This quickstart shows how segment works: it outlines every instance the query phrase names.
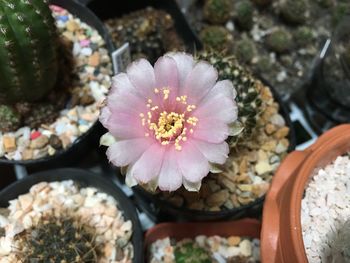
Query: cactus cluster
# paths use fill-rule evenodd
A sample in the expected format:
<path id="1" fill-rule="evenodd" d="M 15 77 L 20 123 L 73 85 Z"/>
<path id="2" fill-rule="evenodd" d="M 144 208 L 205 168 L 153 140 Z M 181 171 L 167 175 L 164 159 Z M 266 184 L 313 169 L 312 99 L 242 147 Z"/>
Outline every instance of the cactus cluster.
<path id="1" fill-rule="evenodd" d="M 250 0 L 242 0 L 244 1 L 237 2 L 237 4 L 235 6 L 235 19 L 240 28 L 245 30 L 249 30 L 252 28 L 253 24 L 253 19 L 254 7 Z"/>
<path id="2" fill-rule="evenodd" d="M 233 57 L 225 57 L 218 53 L 212 52 L 202 52 L 197 58 L 205 60 L 212 64 L 218 71 L 219 76 L 219 80 L 228 79 L 232 82 L 237 92 L 236 102 L 238 106 L 238 118 L 237 134 L 231 137 L 230 140 L 231 148 L 242 140 L 245 140 L 252 135 L 257 123 L 257 120 L 261 112 L 261 108 L 262 102 L 260 97 L 260 93 L 262 84 L 254 78 L 252 76 L 247 70 L 240 66 L 239 62 Z"/>
<path id="3" fill-rule="evenodd" d="M 19 252 L 18 257 L 23 259 L 23 263 L 38 262 L 65 262 L 73 263 L 90 262 L 88 263 L 96 262 L 99 254 L 99 246 L 95 239 L 95 233 L 91 228 L 81 223 L 80 218 L 58 217 L 53 216 L 41 220 L 37 225 L 27 230 L 18 237 L 18 242 L 23 249 Z"/>
<path id="4" fill-rule="evenodd" d="M 265 42 L 265 43 L 269 49 L 277 53 L 284 53 L 288 51 L 292 48 L 293 43 L 292 40 L 292 36 L 288 31 L 283 28 L 278 28 L 273 32 L 266 37 Z"/>
<path id="5" fill-rule="evenodd" d="M 0 131 L 5 132 L 12 131 L 21 126 L 23 120 L 29 121 L 28 116 L 32 118 L 42 120 L 47 122 L 58 116 L 50 111 L 44 111 L 46 107 L 42 105 L 43 101 L 56 104 L 58 96 L 64 97 L 66 91 L 69 87 L 72 81 L 74 64 L 71 49 L 63 38 L 59 34 L 50 8 L 46 0 L 0 0 L 0 77 L 1 81 L 0 86 L 0 104 L 3 108 L 0 112 Z M 40 116 L 36 115 L 36 108 L 40 108 Z M 23 115 L 21 110 L 17 111 L 17 108 L 26 108 Z M 36 124 L 30 124 L 30 126 L 40 126 L 41 123 L 36 122 Z M 57 106 L 54 111 L 58 110 Z"/>
<path id="6" fill-rule="evenodd" d="M 209 253 L 205 249 L 200 247 L 195 243 L 193 241 L 189 241 L 187 242 L 182 243 L 176 245 L 174 253 L 175 257 L 175 262 L 178 263 L 209 263 L 213 262 L 211 258 Z"/>

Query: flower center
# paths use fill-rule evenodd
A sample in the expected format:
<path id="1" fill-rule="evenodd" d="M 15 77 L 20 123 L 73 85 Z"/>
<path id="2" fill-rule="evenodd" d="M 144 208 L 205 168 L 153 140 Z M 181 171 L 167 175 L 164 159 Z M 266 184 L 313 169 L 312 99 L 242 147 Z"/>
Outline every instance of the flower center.
<path id="1" fill-rule="evenodd" d="M 175 103 L 178 104 L 175 108 L 179 109 L 178 112 L 170 111 L 172 112 L 167 112 L 166 110 L 159 112 L 160 107 L 158 105 L 154 105 L 152 100 L 148 99 L 146 106 L 150 109 L 147 113 L 148 114 L 140 113 L 141 122 L 142 126 L 146 126 L 150 131 L 152 131 L 156 139 L 163 145 L 168 145 L 173 142 L 176 150 L 182 150 L 181 142 L 187 140 L 187 132 L 193 133 L 193 128 L 189 126 L 196 126 L 199 119 L 189 114 L 197 107 L 194 105 L 187 105 L 187 96 L 183 96 L 177 97 Z M 155 94 L 162 96 L 163 102 L 169 100 L 170 89 L 166 87 L 161 89 L 154 89 Z M 146 137 L 150 136 L 150 133 L 146 132 L 145 135 Z"/>

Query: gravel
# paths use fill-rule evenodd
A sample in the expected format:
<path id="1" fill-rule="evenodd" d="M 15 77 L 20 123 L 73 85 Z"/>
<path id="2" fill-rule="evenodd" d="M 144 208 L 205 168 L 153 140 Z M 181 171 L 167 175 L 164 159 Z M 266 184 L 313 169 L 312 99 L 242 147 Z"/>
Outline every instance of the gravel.
<path id="1" fill-rule="evenodd" d="M 335 260 L 339 245 L 336 241 L 341 233 L 344 227 L 350 219 L 350 160 L 349 156 L 339 156 L 335 161 L 320 170 L 316 171 L 305 191 L 305 195 L 302 201 L 301 215 L 302 231 L 305 248 L 309 263 L 328 262 L 350 262 L 350 255 L 342 261 Z M 350 244 L 339 244 L 348 246 Z"/>

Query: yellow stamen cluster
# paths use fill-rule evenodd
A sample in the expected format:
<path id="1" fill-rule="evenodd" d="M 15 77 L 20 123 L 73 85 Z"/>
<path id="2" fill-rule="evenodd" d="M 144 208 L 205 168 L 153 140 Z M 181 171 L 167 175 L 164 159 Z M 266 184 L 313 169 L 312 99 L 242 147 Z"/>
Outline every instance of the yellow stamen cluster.
<path id="1" fill-rule="evenodd" d="M 176 101 L 181 103 L 187 106 L 185 112 L 181 113 L 171 112 L 164 111 L 158 114 L 158 121 L 151 120 L 154 116 L 153 113 L 160 109 L 158 105 L 153 105 L 152 99 L 148 99 L 146 105 L 150 110 L 146 113 L 140 113 L 141 122 L 142 126 L 147 126 L 150 131 L 153 131 L 155 138 L 163 145 L 168 145 L 172 142 L 174 143 L 175 149 L 180 151 L 182 147 L 180 143 L 187 140 L 186 134 L 188 130 L 184 125 L 186 123 L 195 127 L 199 120 L 195 116 L 186 117 L 186 114 L 196 109 L 196 105 L 187 105 L 187 95 L 182 95 L 184 96 L 176 97 Z M 162 94 L 164 101 L 169 99 L 170 92 L 169 88 L 166 87 L 161 89 L 155 88 L 154 91 L 155 94 Z M 150 133 L 146 132 L 144 137 L 149 137 Z M 193 129 L 189 128 L 190 133 L 193 133 Z"/>

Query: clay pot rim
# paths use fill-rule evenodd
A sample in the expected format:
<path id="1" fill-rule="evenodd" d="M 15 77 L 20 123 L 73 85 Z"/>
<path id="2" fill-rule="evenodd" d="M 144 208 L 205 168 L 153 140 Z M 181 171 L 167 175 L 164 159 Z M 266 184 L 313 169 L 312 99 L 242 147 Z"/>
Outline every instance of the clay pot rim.
<path id="1" fill-rule="evenodd" d="M 296 250 L 302 253 L 297 255 L 302 257 L 298 259 L 298 262 L 307 262 L 307 258 L 304 245 L 302 233 L 301 212 L 301 204 L 304 192 L 307 187 L 308 181 L 314 176 L 314 172 L 325 167 L 326 166 L 319 166 L 320 161 L 325 160 L 325 154 L 332 151 L 340 146 L 344 145 L 344 141 L 350 141 L 350 132 L 348 133 L 343 133 L 338 137 L 333 139 L 326 142 L 322 141 L 318 142 L 313 146 L 305 150 L 306 154 L 308 154 L 301 165 L 299 171 L 292 189 L 291 196 L 291 210 L 296 212 L 291 219 L 291 235 L 293 240 L 298 241 L 292 243 L 292 244 Z M 333 155 L 331 160 L 328 164 L 335 160 Z M 343 155 L 345 152 L 337 156 Z"/>

